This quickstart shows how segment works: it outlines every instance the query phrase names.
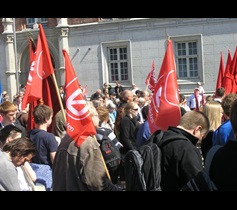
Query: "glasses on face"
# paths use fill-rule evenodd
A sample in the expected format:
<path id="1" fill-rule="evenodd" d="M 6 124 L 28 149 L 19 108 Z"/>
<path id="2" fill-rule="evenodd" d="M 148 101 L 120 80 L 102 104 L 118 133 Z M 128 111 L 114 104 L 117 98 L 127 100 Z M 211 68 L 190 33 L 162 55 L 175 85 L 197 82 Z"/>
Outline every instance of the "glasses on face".
<path id="1" fill-rule="evenodd" d="M 134 111 L 138 111 L 138 109 L 133 109 Z"/>

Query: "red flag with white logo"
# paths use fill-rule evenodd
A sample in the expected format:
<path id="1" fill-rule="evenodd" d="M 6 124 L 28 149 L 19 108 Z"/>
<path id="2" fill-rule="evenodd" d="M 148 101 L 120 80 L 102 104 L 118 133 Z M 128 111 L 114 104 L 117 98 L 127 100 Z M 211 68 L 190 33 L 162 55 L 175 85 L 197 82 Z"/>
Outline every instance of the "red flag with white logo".
<path id="1" fill-rule="evenodd" d="M 54 73 L 54 71 L 51 60 L 48 46 L 45 34 L 43 28 L 41 24 L 39 24 L 39 32 L 37 44 L 36 49 L 33 56 L 33 61 L 31 62 L 30 71 L 28 76 L 28 80 L 26 86 L 26 88 L 22 102 L 22 109 L 26 109 L 25 108 L 27 104 L 39 99 L 43 98 L 43 94 L 42 87 L 43 87 L 42 80 Z"/>
<path id="2" fill-rule="evenodd" d="M 65 81 L 66 103 L 66 116 L 67 126 L 66 124 L 67 134 L 72 138 L 73 138 L 76 143 L 77 146 L 79 147 L 88 136 L 91 136 L 96 134 L 96 130 L 90 114 L 88 106 L 87 106 L 76 75 L 67 52 L 63 49 L 62 51 L 65 59 Z"/>
<path id="3" fill-rule="evenodd" d="M 149 107 L 148 122 L 152 133 L 158 129 L 167 130 L 169 126 L 177 126 L 181 117 L 179 102 L 178 83 L 177 84 L 176 68 L 174 58 L 172 45 L 172 41 L 168 39 L 168 43 L 166 51 L 160 71 L 153 96 L 152 97 L 151 103 Z"/>

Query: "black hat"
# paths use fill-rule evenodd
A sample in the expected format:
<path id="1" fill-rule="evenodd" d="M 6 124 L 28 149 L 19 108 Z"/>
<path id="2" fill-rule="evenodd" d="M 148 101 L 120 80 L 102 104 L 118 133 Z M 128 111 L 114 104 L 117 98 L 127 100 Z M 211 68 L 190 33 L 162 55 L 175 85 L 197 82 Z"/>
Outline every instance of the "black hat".
<path id="1" fill-rule="evenodd" d="M 14 131 L 22 133 L 22 130 L 14 125 L 12 124 L 8 124 L 10 125 L 7 125 L 3 128 L 1 129 L 0 134 L 2 137 L 8 137 L 10 134 L 12 130 L 16 130 Z M 0 139 L 2 139 L 1 137 Z"/>
<path id="2" fill-rule="evenodd" d="M 110 95 L 116 95 L 116 94 L 113 90 L 112 92 L 111 90 Z"/>

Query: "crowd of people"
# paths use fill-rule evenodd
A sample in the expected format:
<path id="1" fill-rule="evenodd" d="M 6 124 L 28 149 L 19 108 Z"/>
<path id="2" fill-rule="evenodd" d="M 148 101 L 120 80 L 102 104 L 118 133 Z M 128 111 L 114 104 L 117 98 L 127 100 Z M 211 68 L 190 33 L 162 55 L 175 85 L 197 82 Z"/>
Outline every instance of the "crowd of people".
<path id="1" fill-rule="evenodd" d="M 23 87 L 11 102 L 5 90 L 3 100 L 0 107 L 0 191 L 33 191 L 35 185 L 43 185 L 46 191 L 122 191 L 126 190 L 125 173 L 123 160 L 127 152 L 132 149 L 137 149 L 147 141 L 151 135 L 148 120 L 148 112 L 151 101 L 152 93 L 146 90 L 141 90 L 133 83 L 131 89 L 124 88 L 118 80 L 115 87 L 104 82 L 102 89 L 98 88 L 91 96 L 85 98 L 96 133 L 96 136 L 87 136 L 82 144 L 78 148 L 74 140 L 66 133 L 66 122 L 64 116 L 66 108 L 64 87 L 60 85 L 59 90 L 64 108 L 57 113 L 53 113 L 53 109 L 46 105 L 41 103 L 34 107 L 33 114 L 35 129 L 27 130 L 29 106 L 25 110 L 21 110 L 21 103 L 24 96 L 24 89 Z M 205 91 L 199 81 L 190 97 L 180 94 L 179 98 L 181 113 L 180 123 L 175 127 L 170 126 L 163 134 L 168 140 L 161 141 L 160 146 L 162 153 L 161 170 L 162 174 L 161 187 L 163 191 L 180 191 L 185 184 L 205 168 L 205 158 L 209 150 L 215 145 L 224 145 L 223 149 L 214 157 L 211 167 L 212 178 L 219 190 L 237 190 L 237 185 L 234 176 L 237 171 L 234 166 L 235 152 L 237 133 L 237 111 L 237 94 L 231 93 L 226 95 L 223 87 L 219 88 L 214 95 L 204 96 Z M 99 143 L 104 133 L 114 143 L 121 154 L 121 161 L 119 167 L 108 170 L 103 159 Z M 226 178 L 225 171 L 230 171 L 232 179 Z M 227 162 L 224 166 L 221 161 Z"/>

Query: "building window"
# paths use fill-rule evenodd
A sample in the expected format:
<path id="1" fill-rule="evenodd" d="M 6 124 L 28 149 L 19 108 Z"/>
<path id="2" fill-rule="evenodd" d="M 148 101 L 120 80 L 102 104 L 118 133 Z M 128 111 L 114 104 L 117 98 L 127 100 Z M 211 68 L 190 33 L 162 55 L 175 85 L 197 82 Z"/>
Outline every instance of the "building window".
<path id="1" fill-rule="evenodd" d="M 123 82 L 125 81 L 127 82 L 129 78 L 128 75 L 128 62 L 127 57 L 128 59 L 127 52 L 127 47 L 120 47 L 118 48 L 108 48 L 109 53 L 109 58 L 108 62 L 109 68 L 110 81 L 113 82 L 119 81 Z"/>
<path id="2" fill-rule="evenodd" d="M 198 35 L 194 36 L 188 36 L 176 37 L 172 37 L 172 40 L 174 43 L 175 58 L 177 71 L 177 76 L 179 81 L 191 81 L 189 82 L 203 81 L 204 79 L 203 61 L 202 56 L 202 42 L 201 35 Z"/>
<path id="3" fill-rule="evenodd" d="M 120 42 L 116 42 L 102 43 L 102 57 L 104 62 L 103 64 L 103 68 L 104 82 L 107 82 L 111 84 L 115 84 L 117 80 L 121 82 L 121 84 L 128 85 L 131 83 L 131 79 L 132 75 L 131 73 L 132 69 L 131 64 L 131 57 L 130 52 L 131 54 L 130 46 L 130 42 L 128 41 L 122 41 Z"/>
<path id="4" fill-rule="evenodd" d="M 47 24 L 48 20 L 48 18 L 26 18 L 26 22 L 27 28 L 32 28 L 34 24 L 41 23 L 43 25 Z"/>

